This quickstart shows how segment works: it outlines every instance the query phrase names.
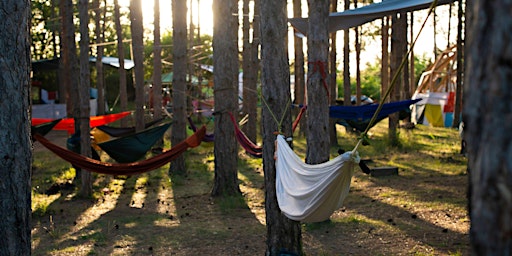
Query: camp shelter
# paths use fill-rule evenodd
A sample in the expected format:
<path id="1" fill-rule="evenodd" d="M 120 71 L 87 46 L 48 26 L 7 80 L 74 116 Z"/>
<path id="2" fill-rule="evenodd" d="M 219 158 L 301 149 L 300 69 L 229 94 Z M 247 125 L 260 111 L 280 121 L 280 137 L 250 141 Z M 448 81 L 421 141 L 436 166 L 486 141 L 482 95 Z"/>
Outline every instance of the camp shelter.
<path id="1" fill-rule="evenodd" d="M 32 117 L 41 118 L 63 118 L 67 116 L 66 104 L 59 103 L 59 93 L 56 88 L 59 82 L 56 80 L 57 76 L 49 79 L 44 79 L 44 82 L 39 81 L 36 74 L 50 72 L 59 72 L 60 58 L 51 59 L 33 60 L 31 64 L 31 69 L 34 74 L 32 82 L 32 88 L 31 92 L 32 102 Z M 97 97 L 98 93 L 96 88 L 90 88 L 90 116 L 97 116 Z M 119 68 L 119 59 L 116 57 L 103 56 L 102 59 L 102 64 L 115 68 Z M 127 71 L 134 67 L 134 62 L 129 59 L 125 59 L 124 63 L 124 67 Z M 94 63 L 97 61 L 95 56 L 89 56 L 89 62 Z"/>
<path id="2" fill-rule="evenodd" d="M 200 84 L 199 79 L 197 76 L 191 75 L 193 76 L 187 77 L 187 80 L 190 80 L 190 83 L 193 85 L 209 86 L 209 80 L 205 79 L 202 80 Z M 160 76 L 162 77 L 161 80 L 162 84 L 167 85 L 172 84 L 173 78 L 173 72 L 168 72 L 170 73 L 165 73 Z"/>
<path id="3" fill-rule="evenodd" d="M 430 125 L 436 127 L 451 127 L 453 122 L 454 107 L 455 103 L 456 80 L 457 76 L 456 59 L 457 57 L 456 46 L 452 46 L 439 55 L 433 64 L 431 64 L 421 76 L 419 80 L 417 89 L 411 99 L 423 99 L 412 107 L 412 122 L 419 124 Z"/>
<path id="4" fill-rule="evenodd" d="M 332 33 L 337 31 L 359 26 L 368 22 L 393 14 L 400 12 L 410 12 L 429 8 L 434 1 L 432 0 L 388 0 L 371 4 L 361 7 L 340 12 L 331 13 L 329 16 L 328 26 L 328 32 Z M 290 24 L 300 33 L 307 36 L 308 24 L 308 19 L 296 17 L 289 19 Z M 451 3 L 455 0 L 437 0 L 437 6 Z"/>

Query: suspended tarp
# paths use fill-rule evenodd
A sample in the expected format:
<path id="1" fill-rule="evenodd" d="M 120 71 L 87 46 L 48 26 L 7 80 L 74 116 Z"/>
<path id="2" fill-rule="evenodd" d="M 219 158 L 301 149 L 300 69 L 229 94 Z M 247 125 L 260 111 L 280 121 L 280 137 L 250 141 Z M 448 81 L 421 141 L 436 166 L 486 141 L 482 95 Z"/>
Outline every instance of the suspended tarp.
<path id="1" fill-rule="evenodd" d="M 374 123 L 370 124 L 370 121 L 378 107 L 378 104 L 371 104 L 356 106 L 330 106 L 330 117 L 337 119 L 335 123 L 345 126 L 347 129 L 361 132 L 365 131 L 368 126 L 371 125 L 372 127 L 382 120 L 386 118 L 391 114 L 396 112 L 400 112 L 400 120 L 402 120 L 411 114 L 410 106 L 415 104 L 422 99 L 413 99 L 411 100 L 406 100 L 388 103 L 383 104 L 381 110 L 378 114 Z"/>
<path id="2" fill-rule="evenodd" d="M 32 71 L 37 72 L 42 71 L 46 71 L 55 70 L 59 69 L 60 62 L 60 58 L 52 58 L 54 59 L 50 59 L 36 60 L 32 61 Z M 102 57 L 102 63 L 113 67 L 119 68 L 120 64 L 119 63 L 119 59 L 116 57 L 103 56 L 105 57 Z M 124 69 L 129 70 L 133 68 L 134 64 L 133 60 L 128 59 L 124 59 Z M 96 57 L 91 56 L 89 59 L 90 62 L 96 62 Z"/>
<path id="3" fill-rule="evenodd" d="M 35 126 L 31 126 L 31 130 L 32 134 L 36 134 L 36 133 L 41 135 L 44 136 L 50 132 L 62 119 L 56 119 L 54 120 L 36 125 Z"/>
<path id="4" fill-rule="evenodd" d="M 108 65 L 113 67 L 118 68 L 120 67 L 119 58 L 115 57 L 104 56 L 101 60 L 103 64 Z M 124 68 L 125 70 L 129 70 L 133 68 L 135 66 L 134 61 L 129 59 L 125 59 L 124 62 Z M 90 62 L 94 62 L 94 64 L 97 60 L 96 57 L 91 56 L 89 59 Z"/>
<path id="5" fill-rule="evenodd" d="M 415 93 L 412 98 L 421 98 L 423 99 L 413 106 L 412 111 L 412 116 L 411 120 L 413 123 L 427 125 L 435 127 L 451 127 L 453 122 L 453 114 L 455 102 L 455 92 L 437 92 Z"/>
<path id="6" fill-rule="evenodd" d="M 145 156 L 148 151 L 154 146 L 157 141 L 161 139 L 172 123 L 166 123 L 150 128 L 146 129 L 140 132 L 123 137 L 121 137 L 100 143 L 96 144 L 111 157 L 119 163 L 129 163 L 137 161 Z"/>
<path id="7" fill-rule="evenodd" d="M 97 116 L 90 116 L 90 128 L 103 125 L 114 122 L 120 119 L 125 117 L 131 113 L 129 110 L 124 112 Z M 57 130 L 66 130 L 70 134 L 74 134 L 74 128 L 75 124 L 74 122 L 74 118 L 64 118 L 52 129 Z M 50 118 L 32 118 L 32 126 L 36 126 L 40 124 L 50 122 L 54 120 Z"/>
<path id="8" fill-rule="evenodd" d="M 127 136 L 133 134 L 136 130 L 134 126 L 130 127 L 116 127 L 104 125 L 100 126 L 95 127 L 95 129 L 103 131 L 111 137 L 122 137 Z M 144 128 L 146 129 L 163 121 L 166 118 L 158 118 L 160 119 L 153 120 L 145 123 Z"/>
<path id="9" fill-rule="evenodd" d="M 456 46 L 451 46 L 440 54 L 434 63 L 429 66 L 422 74 L 419 80 L 417 89 L 411 98 L 415 99 L 422 98 L 423 100 L 417 103 L 412 109 L 412 122 L 419 124 L 430 125 L 436 127 L 452 127 L 455 104 L 455 95 L 457 80 L 457 74 L 456 59 L 457 55 Z"/>
<path id="10" fill-rule="evenodd" d="M 278 204 L 282 212 L 289 218 L 293 220 L 305 222 L 319 222 L 327 220 L 335 210 L 339 209 L 342 205 L 349 192 L 351 180 L 354 172 L 354 164 L 359 163 L 360 159 L 357 152 L 347 152 L 327 162 L 313 165 L 304 163 L 292 150 L 282 135 L 278 135 L 276 141 L 276 193 Z"/>
<path id="11" fill-rule="evenodd" d="M 429 8 L 434 1 L 432 0 L 388 0 L 368 5 L 358 8 L 347 10 L 347 11 L 332 13 L 329 16 L 328 25 L 329 23 L 328 32 L 330 33 L 358 26 L 386 16 L 400 12 L 410 12 Z M 294 28 L 304 35 L 307 35 L 308 25 L 308 18 L 292 18 L 288 20 Z M 454 0 L 437 0 L 437 6 L 454 2 Z"/>
<path id="12" fill-rule="evenodd" d="M 369 105 L 351 106 L 330 106 L 329 110 L 329 114 L 331 118 L 338 118 L 348 120 L 364 120 L 371 119 L 378 108 L 379 104 L 367 104 Z M 409 106 L 418 102 L 422 99 L 416 99 L 406 100 L 388 103 L 383 104 L 381 110 L 378 114 L 377 118 L 386 117 L 390 114 L 397 112 L 404 109 L 409 108 Z"/>
<path id="13" fill-rule="evenodd" d="M 34 134 L 34 138 L 40 142 L 44 146 L 58 156 L 79 168 L 94 172 L 112 175 L 134 175 L 150 171 L 160 167 L 168 163 L 178 157 L 190 148 L 196 147 L 200 145 L 206 131 L 206 127 L 203 126 L 195 133 L 176 145 L 160 154 L 139 162 L 129 163 L 112 163 L 102 162 L 79 154 L 54 144 L 39 134 Z"/>

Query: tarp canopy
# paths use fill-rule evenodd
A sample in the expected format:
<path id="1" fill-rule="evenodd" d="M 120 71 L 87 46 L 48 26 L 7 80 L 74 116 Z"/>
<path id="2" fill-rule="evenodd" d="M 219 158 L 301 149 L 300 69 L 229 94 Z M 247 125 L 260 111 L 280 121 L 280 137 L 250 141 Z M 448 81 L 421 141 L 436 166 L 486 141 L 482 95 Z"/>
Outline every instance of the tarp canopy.
<path id="1" fill-rule="evenodd" d="M 162 77 L 161 80 L 162 84 L 172 84 L 173 78 L 173 72 L 168 72 L 170 73 L 165 73 L 160 76 Z M 199 78 L 196 76 L 192 75 L 190 79 L 191 79 L 191 83 L 194 85 L 199 85 Z M 208 85 L 209 82 L 208 79 L 204 79 L 201 81 L 201 85 Z"/>
<path id="2" fill-rule="evenodd" d="M 101 58 L 103 64 L 109 65 L 116 68 L 120 68 L 119 59 L 120 58 L 114 57 L 103 56 L 102 59 Z M 129 59 L 125 59 L 124 62 L 124 69 L 129 70 L 133 68 L 135 64 L 134 65 L 134 61 Z M 89 59 L 90 62 L 94 62 L 95 63 L 97 61 L 96 58 L 91 56 Z"/>
<path id="3" fill-rule="evenodd" d="M 34 72 L 43 71 L 53 70 L 57 70 L 59 67 L 60 58 L 56 58 L 52 59 L 47 59 L 32 61 L 32 69 Z M 116 57 L 111 57 L 106 56 L 102 57 L 102 63 L 113 67 L 119 68 L 120 64 L 119 63 L 119 59 Z M 124 66 L 126 70 L 132 69 L 134 67 L 134 63 L 133 61 L 129 59 L 125 59 Z M 90 62 L 96 62 L 96 57 L 91 56 L 89 59 Z"/>
<path id="4" fill-rule="evenodd" d="M 330 13 L 328 23 L 329 24 L 328 31 L 330 33 L 358 26 L 382 17 L 400 12 L 410 12 L 429 8 L 434 1 L 432 0 L 386 0 L 381 2 L 368 5 L 358 8 L 347 10 L 342 12 Z M 308 18 L 292 18 L 288 20 L 294 28 L 304 35 L 307 35 L 308 25 Z M 454 2 L 454 0 L 437 0 L 437 6 Z"/>

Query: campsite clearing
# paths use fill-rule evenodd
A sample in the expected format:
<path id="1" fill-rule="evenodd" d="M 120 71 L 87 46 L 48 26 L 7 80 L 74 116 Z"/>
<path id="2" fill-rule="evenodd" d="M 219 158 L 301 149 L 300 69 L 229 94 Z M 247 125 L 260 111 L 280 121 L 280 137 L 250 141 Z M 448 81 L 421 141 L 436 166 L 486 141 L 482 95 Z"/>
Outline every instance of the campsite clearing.
<path id="1" fill-rule="evenodd" d="M 221 199 L 210 197 L 213 179 L 213 143 L 204 143 L 187 153 L 189 172 L 187 177 L 167 178 L 168 165 L 154 171 L 129 177 L 121 176 L 94 175 L 94 199 L 81 199 L 76 196 L 77 188 L 70 183 L 75 173 L 69 164 L 58 158 L 36 142 L 34 146 L 33 189 L 32 249 L 34 255 L 263 255 L 266 247 L 265 210 L 261 159 L 253 158 L 240 151 L 239 180 L 243 197 Z M 455 129 L 427 127 L 420 125 L 411 130 L 400 130 L 400 148 L 386 148 L 387 121 L 383 120 L 370 131 L 370 145 L 359 148 L 361 158 L 368 160 L 369 167 L 392 166 L 398 167 L 398 175 L 373 177 L 363 173 L 356 167 L 350 191 L 343 207 L 333 214 L 330 221 L 312 224 L 303 224 L 303 236 L 304 250 L 307 255 L 469 255 L 469 222 L 466 193 L 467 187 L 466 158 L 459 153 L 461 142 Z M 344 128 L 339 126 L 339 145 L 349 151 L 356 143 L 356 135 L 344 132 Z M 64 146 L 67 133 L 62 131 L 52 131 L 45 137 Z M 303 157 L 305 150 L 305 138 L 296 138 L 294 146 L 296 152 Z M 332 148 L 332 156 L 336 156 L 337 148 Z"/>

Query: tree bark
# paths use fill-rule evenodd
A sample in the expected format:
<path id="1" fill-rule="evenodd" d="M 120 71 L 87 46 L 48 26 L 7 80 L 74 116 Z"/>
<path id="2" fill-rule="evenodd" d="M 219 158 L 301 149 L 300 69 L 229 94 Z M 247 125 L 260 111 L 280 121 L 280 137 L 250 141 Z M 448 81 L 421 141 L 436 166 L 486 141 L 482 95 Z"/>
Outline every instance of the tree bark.
<path id="1" fill-rule="evenodd" d="M 294 94 L 295 104 L 307 104 L 305 96 L 305 69 L 304 65 L 305 63 L 304 56 L 303 41 L 302 37 L 296 36 L 294 38 L 295 59 L 294 66 L 295 77 L 294 84 Z M 302 17 L 302 5 L 301 0 L 293 0 L 293 9 L 294 17 Z M 300 130 L 300 134 L 306 136 L 307 128 L 306 114 L 301 119 L 299 124 Z M 298 32 L 297 29 L 293 31 Z M 298 114 L 298 111 L 295 112 Z"/>
<path id="2" fill-rule="evenodd" d="M 137 131 L 140 131 L 144 129 L 144 104 L 145 100 L 144 87 L 144 55 L 143 32 L 143 21 L 141 0 L 130 0 L 130 15 L 132 39 L 133 59 L 135 65 L 134 68 L 135 94 L 135 126 Z"/>
<path id="3" fill-rule="evenodd" d="M 175 145 L 186 139 L 186 121 L 187 87 L 186 83 L 187 69 L 187 15 L 186 17 L 187 10 L 186 1 L 180 0 L 172 0 L 173 20 L 173 75 L 172 92 L 173 116 L 173 120 L 174 120 L 171 137 L 171 144 Z M 185 158 L 183 154 L 181 156 L 172 161 L 169 171 L 171 175 L 183 175 L 186 173 Z"/>
<path id="4" fill-rule="evenodd" d="M 256 125 L 257 123 L 257 101 L 256 103 L 257 97 L 256 80 L 253 70 L 255 69 L 251 68 L 252 62 L 252 58 L 258 56 L 252 56 L 252 45 L 250 41 L 250 31 L 249 10 L 249 0 L 243 0 L 243 40 L 243 58 L 242 62 L 243 76 L 243 102 L 242 100 L 243 108 L 243 113 L 248 115 L 248 121 L 242 128 L 244 132 L 251 141 L 256 141 L 257 137 Z"/>
<path id="5" fill-rule="evenodd" d="M 456 92 L 455 96 L 454 117 L 452 127 L 454 128 L 458 128 L 461 121 L 462 106 L 463 100 L 462 95 L 463 97 L 463 84 L 464 64 L 463 60 L 464 58 L 463 39 L 463 35 L 464 31 L 463 30 L 464 14 L 462 1 L 458 1 L 458 14 L 457 37 L 457 65 Z"/>
<path id="6" fill-rule="evenodd" d="M 65 95 L 61 96 L 61 97 L 65 98 L 66 106 L 66 113 L 69 118 L 77 117 L 79 112 L 78 96 L 78 92 L 76 88 L 80 81 L 79 65 L 77 55 L 75 36 L 75 27 L 73 21 L 74 17 L 73 12 L 73 5 L 71 0 L 63 0 L 59 3 L 61 13 L 62 31 L 62 55 L 60 63 L 60 69 L 63 73 L 69 75 L 63 75 L 61 81 L 64 85 L 65 91 Z M 74 182 L 78 183 L 81 179 L 81 168 L 75 168 L 75 178 Z M 75 129 L 79 130 L 79 123 L 75 122 Z"/>
<path id="7" fill-rule="evenodd" d="M 215 168 L 215 172 L 214 185 L 212 191 L 212 196 L 237 195 L 241 193 L 238 184 L 237 172 L 238 150 L 238 145 L 234 135 L 235 131 L 228 112 L 231 112 L 236 118 L 238 111 L 238 55 L 237 34 L 238 28 L 237 19 L 232 13 L 238 13 L 237 1 L 233 0 L 224 1 L 218 0 L 213 0 L 213 6 L 214 22 L 213 45 L 214 82 L 215 120 L 215 128 L 214 130 L 216 143 L 214 144 Z"/>
<path id="8" fill-rule="evenodd" d="M 406 44 L 405 39 L 407 32 L 403 29 L 407 27 L 407 14 L 403 12 L 392 17 L 391 51 L 390 73 L 392 77 L 398 76 L 394 84 L 389 85 L 393 87 L 390 93 L 390 99 L 392 102 L 400 100 L 400 95 L 404 81 L 404 72 L 399 70 L 399 68 L 403 58 L 405 57 L 406 51 L 404 53 L 404 46 L 407 47 Z M 399 117 L 398 113 L 389 114 L 388 133 L 389 144 L 396 147 L 399 143 L 397 130 L 399 122 Z"/>
<path id="9" fill-rule="evenodd" d="M 100 0 L 94 0 L 95 16 L 95 24 L 96 44 L 97 44 L 96 48 L 97 52 L 96 63 L 96 87 L 98 91 L 97 105 L 98 115 L 104 115 L 105 113 L 104 81 L 103 66 L 102 60 L 103 56 L 104 48 L 101 44 L 103 43 L 103 35 L 101 22 L 102 16 L 102 10 L 100 7 Z"/>
<path id="10" fill-rule="evenodd" d="M 265 201 L 267 236 L 267 244 L 266 255 L 280 255 L 282 249 L 299 255 L 303 255 L 300 223 L 289 219 L 282 214 L 278 206 L 276 194 L 276 172 L 274 156 L 275 150 L 274 143 L 276 137 L 274 133 L 278 131 L 288 137 L 292 137 L 291 124 L 291 112 L 289 107 L 291 95 L 289 87 L 289 82 L 290 73 L 288 63 L 286 33 L 287 33 L 286 2 L 281 1 L 261 0 L 261 14 L 262 64 L 262 100 L 266 106 L 262 108 L 263 152 L 263 163 L 265 183 Z M 278 123 L 283 117 L 283 123 Z M 274 116 L 280 119 L 275 121 Z"/>
<path id="11" fill-rule="evenodd" d="M 328 29 L 329 2 L 321 0 L 308 1 L 309 9 L 309 22 L 307 42 L 308 70 L 307 95 L 308 102 L 307 117 L 308 132 L 307 143 L 306 162 L 310 164 L 316 164 L 328 161 L 330 150 L 330 142 L 328 126 L 329 126 L 329 99 L 328 70 L 327 62 L 329 49 Z"/>
<path id="12" fill-rule="evenodd" d="M 162 116 L 162 83 L 161 79 L 162 71 L 162 64 L 161 60 L 162 58 L 161 54 L 162 50 L 161 46 L 160 23 L 160 0 L 154 0 L 154 38 L 153 55 L 154 59 L 153 63 L 154 67 L 153 77 L 152 98 L 153 118 L 155 120 L 159 120 Z M 162 145 L 162 142 L 158 143 Z"/>
<path id="13" fill-rule="evenodd" d="M 512 108 L 511 100 L 512 92 L 510 82 L 512 75 L 511 63 L 512 53 L 509 42 L 512 25 L 510 13 L 512 9 L 512 2 L 503 0 L 487 1 L 468 1 L 467 12 L 469 20 L 467 35 L 466 67 L 465 84 L 469 87 L 464 91 L 465 101 L 464 108 L 465 136 L 468 152 L 468 163 L 470 178 L 470 216 L 471 220 L 470 235 L 472 255 L 510 255 L 512 247 L 512 182 L 510 178 L 512 174 L 512 138 L 511 134 L 512 126 L 510 119 Z"/>
<path id="14" fill-rule="evenodd" d="M 330 92 L 329 105 L 334 105 L 336 101 L 338 89 L 337 91 L 337 80 L 336 82 L 337 74 L 337 50 L 336 46 L 337 38 L 337 33 L 335 32 L 330 34 L 329 70 L 330 70 L 329 89 Z M 330 142 L 331 146 L 338 146 L 337 134 L 336 125 L 336 120 L 329 117 L 329 134 Z M 331 0 L 331 12 L 337 12 L 337 0 Z"/>
<path id="15" fill-rule="evenodd" d="M 127 93 L 127 86 L 126 71 L 124 68 L 124 52 L 123 37 L 122 28 L 120 20 L 120 8 L 118 2 L 118 0 L 114 0 L 114 12 L 115 24 L 117 40 L 117 52 L 119 60 L 120 67 L 118 68 L 119 76 L 119 85 L 120 109 L 123 113 L 123 111 L 127 111 L 128 107 L 127 104 L 128 100 Z M 127 118 L 123 118 L 121 121 L 121 126 L 126 128 L 127 124 Z"/>
<path id="16" fill-rule="evenodd" d="M 257 90 L 258 81 L 260 70 L 260 57 L 259 53 L 261 37 L 260 32 L 260 0 L 253 0 L 254 4 L 254 15 L 252 23 L 253 32 L 252 37 L 253 39 L 250 46 L 250 52 L 251 63 L 249 80 L 248 89 L 251 93 L 243 97 L 249 101 L 248 106 L 248 112 L 249 116 L 253 116 L 252 122 L 256 123 L 254 129 L 256 139 L 258 134 L 258 130 L 256 126 L 257 123 L 261 124 L 261 122 L 258 122 L 258 100 L 259 96 Z"/>
<path id="17" fill-rule="evenodd" d="M 382 52 L 381 71 L 381 94 L 380 101 L 384 101 L 385 102 L 390 99 L 385 99 L 383 98 L 387 89 L 389 85 L 389 29 L 389 17 L 384 17 L 382 20 L 382 47 L 381 54 Z"/>
<path id="18" fill-rule="evenodd" d="M 344 32 L 344 38 L 343 61 L 343 77 L 344 99 L 344 105 L 346 106 L 350 106 L 351 104 L 351 95 L 350 72 L 350 44 L 349 29 L 345 29 Z M 344 9 L 347 10 L 350 8 L 350 0 L 344 0 Z"/>
<path id="19" fill-rule="evenodd" d="M 30 119 L 29 113 L 30 105 L 30 20 L 31 14 L 30 9 L 31 1 L 5 0 L 1 5 L 0 19 L 3 20 L 0 24 L 0 49 L 2 53 L 0 57 L 0 94 L 2 98 L 0 102 L 0 128 L 2 132 L 0 138 L 0 176 L 2 180 L 0 184 L 0 214 L 1 218 L 0 223 L 0 246 L 2 255 L 31 255 L 31 179 L 32 145 L 30 137 Z"/>
<path id="20" fill-rule="evenodd" d="M 60 3 L 60 7 L 62 22 L 62 48 L 63 46 L 62 52 L 61 65 L 62 65 L 64 74 L 71 74 L 63 77 L 64 87 L 66 88 L 65 95 L 61 95 L 65 103 L 66 101 L 66 111 L 68 117 L 73 117 L 77 104 L 77 94 L 76 90 L 71 90 L 72 86 L 79 83 L 79 74 L 77 52 L 76 46 L 75 31 L 73 20 L 74 19 L 73 12 L 73 5 L 71 0 L 62 0 Z"/>
<path id="21" fill-rule="evenodd" d="M 87 157 L 91 156 L 90 124 L 90 80 L 89 57 L 89 31 L 88 27 L 89 23 L 88 7 L 88 0 L 79 0 L 79 7 L 80 31 L 80 81 L 79 88 L 76 88 L 78 93 L 79 112 L 77 116 L 75 116 L 75 120 L 78 124 L 80 129 L 80 153 Z M 88 170 L 84 170 L 81 174 L 82 180 L 82 185 L 79 192 L 82 197 L 92 197 L 92 175 Z"/>

